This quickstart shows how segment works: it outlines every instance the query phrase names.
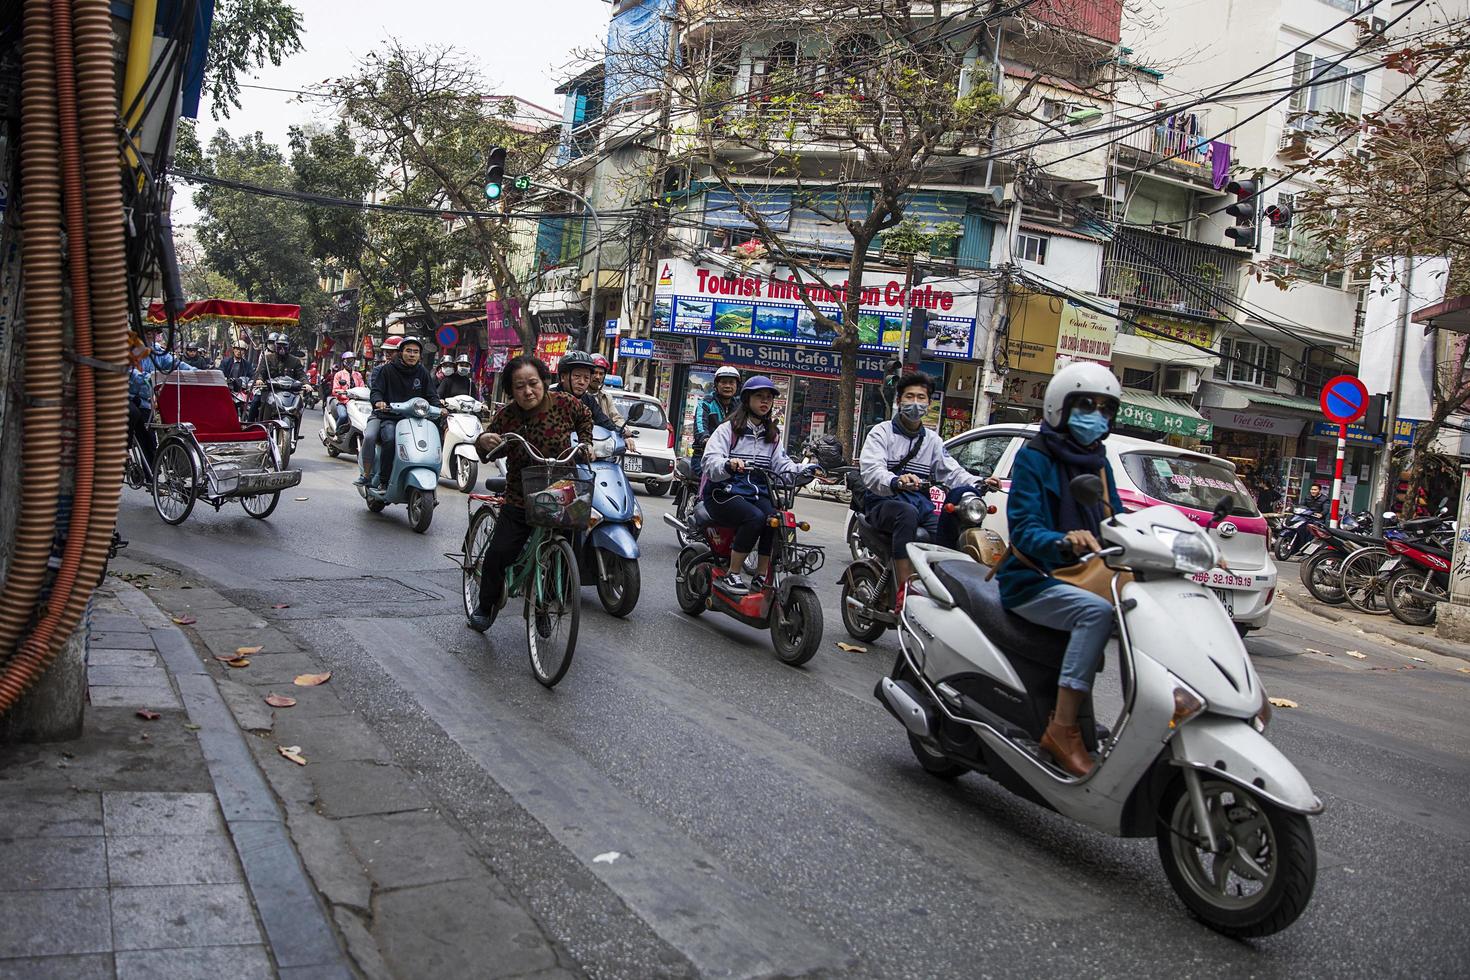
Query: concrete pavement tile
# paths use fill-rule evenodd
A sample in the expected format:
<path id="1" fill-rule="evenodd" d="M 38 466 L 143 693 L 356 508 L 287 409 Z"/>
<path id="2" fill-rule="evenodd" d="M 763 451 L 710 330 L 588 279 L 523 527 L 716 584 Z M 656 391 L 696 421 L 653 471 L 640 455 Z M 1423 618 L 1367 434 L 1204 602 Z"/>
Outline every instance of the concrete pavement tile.
<path id="1" fill-rule="evenodd" d="M 251 896 L 243 884 L 221 884 L 117 888 L 110 893 L 114 947 L 117 951 L 208 946 L 232 946 L 258 944 L 262 938 L 253 913 Z"/>
<path id="2" fill-rule="evenodd" d="M 93 632 L 88 636 L 88 647 L 115 649 L 152 650 L 154 647 L 151 636 L 147 633 L 129 632 L 117 632 L 113 633 Z"/>
<path id="3" fill-rule="evenodd" d="M 513 977 L 558 966 L 555 953 L 525 910 L 506 900 L 500 887 L 487 876 L 463 881 L 403 889 L 378 896 L 372 930 L 387 962 L 401 975 L 439 976 Z"/>
<path id="4" fill-rule="evenodd" d="M 0 828 L 0 834 L 9 837 L 70 837 L 101 836 L 104 830 L 100 794 L 68 792 L 63 794 L 15 796 L 8 792 L 0 795 L 0 813 L 4 813 L 4 821 Z"/>
<path id="5" fill-rule="evenodd" d="M 355 980 L 355 975 L 351 969 L 344 964 L 282 967 L 277 975 L 281 980 Z"/>
<path id="6" fill-rule="evenodd" d="M 112 950 L 112 938 L 109 926 L 107 889 L 97 888 L 48 891 L 0 892 L 0 951 L 15 957 L 107 952 Z"/>
<path id="7" fill-rule="evenodd" d="M 262 646 L 262 653 L 296 653 L 298 648 L 285 634 L 273 627 L 216 629 L 207 628 L 202 615 L 201 620 L 194 628 L 205 644 L 215 654 L 233 652 L 241 647 Z"/>
<path id="8" fill-rule="evenodd" d="M 217 688 L 240 727 L 247 731 L 270 731 L 273 726 L 273 710 L 261 697 L 257 696 L 253 688 L 228 677 L 221 677 L 216 683 Z"/>
<path id="9" fill-rule="evenodd" d="M 0 980 L 114 980 L 113 955 L 104 953 L 96 954 L 67 955 L 14 959 L 0 959 Z"/>
<path id="10" fill-rule="evenodd" d="M 94 613 L 90 619 L 90 628 L 93 635 L 109 633 L 146 633 L 148 628 L 134 615 L 125 611 L 125 607 L 118 603 L 119 612 L 104 612 Z"/>
<path id="11" fill-rule="evenodd" d="M 270 627 L 269 622 L 257 613 L 244 608 L 234 607 L 202 609 L 194 614 L 197 620 L 195 627 L 200 633 L 234 630 L 261 630 Z"/>
<path id="12" fill-rule="evenodd" d="M 94 707 L 102 707 L 139 708 L 146 707 L 158 710 L 166 708 L 178 708 L 182 706 L 175 691 L 167 683 L 142 686 L 102 686 L 89 688 L 89 700 Z"/>
<path id="13" fill-rule="evenodd" d="M 235 883 L 243 880 L 236 862 L 234 849 L 229 838 L 219 834 L 188 836 L 112 836 L 107 839 L 107 872 L 113 886 L 143 886 Z"/>
<path id="14" fill-rule="evenodd" d="M 188 836 L 206 834 L 223 834 L 225 829 L 212 793 L 178 793 L 110 792 L 103 795 L 104 822 L 108 836 Z"/>
<path id="15" fill-rule="evenodd" d="M 282 710 L 274 723 L 275 736 L 280 743 L 300 745 L 312 761 L 371 760 L 385 763 L 391 760 L 391 753 L 387 746 L 361 719 L 354 715 L 343 715 L 327 718 L 312 718 Z"/>
<path id="16" fill-rule="evenodd" d="M 293 682 L 295 677 L 305 673 L 317 673 L 323 670 L 317 661 L 301 653 L 251 654 L 249 666 L 237 669 L 225 667 L 231 679 L 241 683 L 258 684 L 273 684 L 291 689 L 282 693 L 291 693 L 295 690 Z"/>
<path id="17" fill-rule="evenodd" d="M 286 824 L 287 830 L 314 885 L 331 906 L 362 910 L 369 910 L 371 903 L 372 883 L 361 861 L 349 845 L 338 821 L 318 814 L 308 806 L 286 806 Z"/>
<path id="18" fill-rule="evenodd" d="M 87 675 L 89 684 L 94 687 L 105 686 L 148 687 L 153 686 L 168 687 L 168 674 L 155 658 L 154 662 L 143 666 L 89 665 Z"/>
<path id="19" fill-rule="evenodd" d="M 393 974 L 383 960 L 378 946 L 361 917 L 353 911 L 339 906 L 332 909 L 333 918 L 342 937 L 349 955 L 357 968 L 367 980 L 393 980 Z"/>
<path id="20" fill-rule="evenodd" d="M 279 968 L 341 963 L 342 952 L 322 905 L 313 889 L 284 825 L 277 821 L 233 821 L 231 830 L 258 914 Z"/>
<path id="21" fill-rule="evenodd" d="M 311 768 L 321 806 L 331 817 L 346 817 L 387 813 L 426 808 L 430 803 L 420 788 L 399 768 L 361 761 L 325 762 Z"/>
<path id="22" fill-rule="evenodd" d="M 120 952 L 116 954 L 116 980 L 157 980 L 161 978 L 195 978 L 213 980 L 270 980 L 274 975 L 267 950 L 261 945 L 200 947 Z"/>
<path id="23" fill-rule="evenodd" d="M 336 822 L 380 889 L 392 889 L 467 878 L 484 873 L 484 869 L 462 844 L 459 834 L 444 821 L 437 812 L 431 810 L 376 816 L 353 817 Z"/>
<path id="24" fill-rule="evenodd" d="M 256 696 L 262 699 L 270 693 L 284 694 L 297 700 L 297 704 L 289 708 L 275 710 L 276 719 L 280 719 L 289 715 L 295 717 L 321 718 L 353 713 L 340 700 L 332 689 L 330 684 L 307 688 L 297 687 L 290 681 L 283 683 L 259 682 L 249 676 L 240 680 L 252 688 Z"/>
<path id="25" fill-rule="evenodd" d="M 101 649 L 89 647 L 87 654 L 90 681 L 92 671 L 99 667 L 153 667 L 159 664 L 157 653 L 151 650 L 135 650 Z"/>
<path id="26" fill-rule="evenodd" d="M 0 840 L 0 891 L 91 888 L 105 887 L 107 883 L 106 856 L 103 839 L 99 837 L 56 837 L 52 838 L 20 838 Z"/>
<path id="27" fill-rule="evenodd" d="M 147 599 L 176 615 L 181 611 L 228 608 L 236 605 L 211 589 L 197 587 L 186 589 L 175 587 L 155 587 L 147 591 Z"/>

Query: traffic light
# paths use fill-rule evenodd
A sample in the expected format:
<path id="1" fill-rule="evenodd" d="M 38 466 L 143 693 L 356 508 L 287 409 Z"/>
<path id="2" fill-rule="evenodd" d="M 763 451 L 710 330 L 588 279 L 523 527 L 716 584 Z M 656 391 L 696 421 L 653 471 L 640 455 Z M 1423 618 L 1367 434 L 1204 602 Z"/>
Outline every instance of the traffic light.
<path id="1" fill-rule="evenodd" d="M 910 312 L 910 317 L 905 354 L 905 364 L 918 365 L 922 360 L 927 339 L 928 311 L 922 308 L 912 308 Z"/>
<path id="2" fill-rule="evenodd" d="M 504 170 L 507 151 L 504 147 L 496 146 L 489 150 L 486 160 L 486 169 L 484 181 L 484 191 L 486 199 L 493 201 L 499 199 L 503 192 Z"/>
<path id="3" fill-rule="evenodd" d="M 1237 247 L 1255 249 L 1257 230 L 1256 222 L 1258 210 L 1258 181 L 1248 180 L 1232 180 L 1226 187 L 1227 193 L 1235 195 L 1237 201 L 1225 208 L 1225 213 L 1235 218 L 1235 226 L 1225 230 L 1225 235 Z"/>
<path id="4" fill-rule="evenodd" d="M 1369 396 L 1366 412 L 1361 424 L 1370 436 L 1383 436 L 1386 426 L 1386 406 L 1389 395 L 1385 394 L 1374 394 Z"/>
<path id="5" fill-rule="evenodd" d="M 1292 208 L 1287 204 L 1280 201 L 1265 208 L 1264 215 L 1274 228 L 1286 228 L 1290 226 L 1293 214 Z"/>

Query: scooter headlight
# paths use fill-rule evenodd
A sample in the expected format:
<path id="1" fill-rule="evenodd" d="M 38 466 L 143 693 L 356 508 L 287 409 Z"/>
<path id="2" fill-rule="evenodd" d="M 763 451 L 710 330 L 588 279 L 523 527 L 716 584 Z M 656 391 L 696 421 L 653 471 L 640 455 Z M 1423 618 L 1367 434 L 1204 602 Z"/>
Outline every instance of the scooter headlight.
<path id="1" fill-rule="evenodd" d="M 424 418 L 428 416 L 430 407 L 426 401 L 416 400 L 409 412 L 416 418 Z"/>
<path id="2" fill-rule="evenodd" d="M 1218 554 L 1214 545 L 1205 535 L 1197 532 L 1187 532 L 1175 534 L 1170 546 L 1176 567 L 1179 571 L 1191 574 L 1207 572 L 1218 563 Z"/>
<path id="3" fill-rule="evenodd" d="M 982 523 L 989 509 L 979 496 L 968 496 L 956 506 L 956 513 L 959 519 L 966 524 L 977 525 Z"/>

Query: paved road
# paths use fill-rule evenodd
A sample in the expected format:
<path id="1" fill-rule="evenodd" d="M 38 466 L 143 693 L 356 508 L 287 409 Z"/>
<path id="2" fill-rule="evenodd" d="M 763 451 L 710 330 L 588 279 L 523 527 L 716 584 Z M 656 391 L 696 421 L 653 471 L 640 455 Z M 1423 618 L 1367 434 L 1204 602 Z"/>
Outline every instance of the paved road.
<path id="1" fill-rule="evenodd" d="M 210 580 L 320 653 L 344 695 L 493 856 L 496 869 L 593 976 L 1019 976 L 1083 970 L 1087 975 L 1460 975 L 1470 955 L 1463 919 L 1470 877 L 1462 854 L 1470 835 L 1470 678 L 1461 662 L 1382 642 L 1300 612 L 1281 611 L 1248 645 L 1270 690 L 1301 705 L 1277 711 L 1271 737 L 1299 764 L 1329 807 L 1315 823 L 1320 863 L 1316 895 L 1305 917 L 1286 934 L 1253 943 L 1226 941 L 1188 920 L 1164 879 L 1152 840 L 1110 840 L 1011 796 L 977 775 L 947 785 L 924 775 L 912 761 L 902 732 L 870 695 L 896 648 L 890 635 L 862 654 L 841 653 L 836 578 L 842 566 L 842 506 L 812 501 L 798 505 L 830 557 L 820 577 L 828 638 L 806 670 L 776 663 L 766 634 L 709 615 L 693 620 L 677 611 L 670 586 L 675 544 L 659 518 L 666 501 L 644 496 L 643 600 L 627 622 L 604 616 L 589 589 L 576 661 L 563 684 L 547 693 L 530 678 L 518 617 L 507 617 L 482 639 L 462 626 L 458 574 L 442 553 L 458 551 L 465 526 L 463 498 L 448 486 L 428 535 L 409 532 L 402 507 L 372 516 L 350 486 L 352 462 L 327 460 L 315 442 L 302 443 L 304 482 L 267 523 L 253 522 L 235 505 L 217 514 L 199 511 L 180 529 L 161 524 L 144 493 L 126 492 L 121 527 L 136 553 Z"/>

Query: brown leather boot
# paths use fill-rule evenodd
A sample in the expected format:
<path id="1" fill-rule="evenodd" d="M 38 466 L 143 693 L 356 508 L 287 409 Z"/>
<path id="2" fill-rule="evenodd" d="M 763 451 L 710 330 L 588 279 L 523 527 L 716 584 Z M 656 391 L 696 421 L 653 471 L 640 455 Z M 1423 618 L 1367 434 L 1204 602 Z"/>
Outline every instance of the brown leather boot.
<path id="1" fill-rule="evenodd" d="M 1052 717 L 1040 741 L 1041 747 L 1050 753 L 1061 767 L 1073 775 L 1080 777 L 1088 775 L 1094 767 L 1094 762 L 1082 739 L 1079 726 L 1075 724 L 1068 726 L 1059 725 Z"/>

